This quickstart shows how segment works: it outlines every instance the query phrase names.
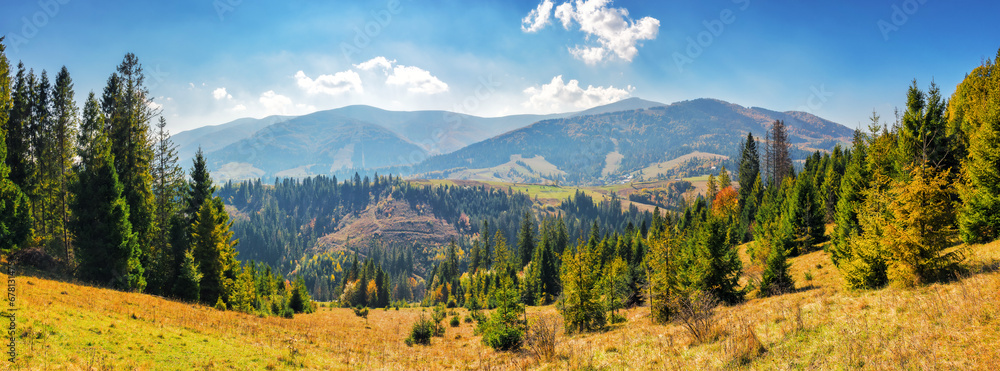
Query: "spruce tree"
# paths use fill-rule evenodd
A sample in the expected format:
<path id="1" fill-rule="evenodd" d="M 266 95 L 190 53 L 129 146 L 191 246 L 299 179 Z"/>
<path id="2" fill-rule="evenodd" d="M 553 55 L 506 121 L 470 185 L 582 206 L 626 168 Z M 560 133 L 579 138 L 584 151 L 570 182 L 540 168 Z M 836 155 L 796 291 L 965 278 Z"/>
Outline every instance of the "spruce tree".
<path id="1" fill-rule="evenodd" d="M 150 247 L 151 261 L 150 284 L 152 292 L 165 293 L 170 291 L 169 284 L 177 277 L 177 269 L 181 262 L 186 247 L 181 241 L 180 246 L 172 246 L 171 229 L 175 228 L 171 220 L 181 211 L 178 203 L 184 183 L 184 173 L 178 163 L 177 149 L 171 140 L 170 135 L 166 128 L 166 120 L 161 116 L 156 128 L 152 174 L 153 180 L 153 185 L 152 189 L 155 202 L 155 227 L 157 232 Z"/>
<path id="2" fill-rule="evenodd" d="M 150 171 L 153 152 L 151 139 L 150 120 L 156 114 L 150 106 L 151 98 L 145 84 L 145 78 L 142 67 L 133 53 L 127 53 L 105 90 L 105 116 L 109 130 L 107 134 L 112 143 L 112 151 L 115 161 L 115 168 L 124 187 L 124 196 L 130 208 L 130 219 L 141 246 L 150 246 L 154 233 L 152 179 Z M 151 256 L 145 251 L 140 255 L 144 264 L 148 266 Z"/>
<path id="3" fill-rule="evenodd" d="M 521 227 L 518 236 L 518 265 L 514 268 L 519 270 L 529 263 L 535 250 L 535 245 L 536 245 L 534 233 L 535 223 L 530 211 L 526 211 L 522 217 Z"/>
<path id="4" fill-rule="evenodd" d="M 756 215 L 756 210 L 759 200 L 755 194 L 755 184 L 760 180 L 760 172 L 759 153 L 757 149 L 757 145 L 752 135 L 748 133 L 746 142 L 742 145 L 741 152 L 741 158 L 739 168 L 739 201 L 741 213 L 741 218 L 740 223 L 743 236 L 740 236 L 740 242 L 745 241 L 748 236 L 753 217 Z M 758 187 L 757 192 L 762 188 Z"/>
<path id="5" fill-rule="evenodd" d="M 132 230 L 129 220 L 129 208 L 122 195 L 122 185 L 118 180 L 109 141 L 101 132 L 95 138 L 76 167 L 77 176 L 72 188 L 73 193 L 77 196 L 71 206 L 74 217 L 70 225 L 76 240 L 75 248 L 78 252 L 77 258 L 79 262 L 78 273 L 83 280 L 110 285 L 119 289 L 141 291 L 145 288 L 144 271 L 139 260 L 139 249 L 136 234 Z"/>
<path id="6" fill-rule="evenodd" d="M 34 172 L 34 165 L 32 158 L 30 136 L 30 120 L 32 109 L 30 101 L 32 94 L 28 85 L 29 81 L 23 63 L 19 63 L 14 85 L 11 94 L 11 101 L 9 113 L 2 125 L 6 132 L 6 138 L 7 156 L 6 163 L 10 170 L 10 179 L 26 195 L 30 197 L 34 190 L 33 176 Z M 6 57 L 0 51 L 0 63 L 6 62 Z"/>
<path id="7" fill-rule="evenodd" d="M 834 216 L 835 225 L 831 244 L 828 251 L 834 264 L 839 266 L 841 261 L 846 259 L 851 253 L 850 240 L 861 233 L 858 215 L 860 207 L 864 200 L 864 190 L 868 187 L 870 174 L 867 168 L 867 154 L 868 150 L 867 135 L 856 129 L 854 136 L 852 154 L 841 179 L 840 188 Z M 873 112 L 872 122 L 878 124 L 879 116 Z"/>
<path id="8" fill-rule="evenodd" d="M 57 234 L 54 238 L 60 242 L 66 262 L 70 259 L 70 237 L 67 226 L 69 218 L 69 185 L 73 171 L 73 163 L 76 156 L 75 149 L 75 141 L 77 133 L 78 117 L 77 109 L 74 99 L 73 82 L 65 65 L 57 75 L 52 97 L 52 132 L 48 134 L 53 136 L 51 158 L 56 198 L 57 213 L 59 217 L 55 219 L 53 231 Z"/>
<path id="9" fill-rule="evenodd" d="M 6 146 L 2 145 L 0 149 L 0 253 L 7 254 L 23 247 L 31 231 L 31 218 L 28 199 L 20 190 L 15 183 L 8 178 L 10 172 L 8 167 L 4 161 L 6 157 Z M 5 139 L 5 131 L 0 127 L 0 140 Z M 0 108 L 3 104 L 2 97 L 0 96 Z"/>
<path id="10" fill-rule="evenodd" d="M 976 68 L 957 86 L 948 108 L 949 124 L 953 132 L 959 132 L 959 140 L 968 150 L 962 171 L 962 184 L 959 189 L 962 205 L 958 216 L 960 236 L 966 243 L 981 243 L 988 242 L 1000 237 L 1000 164 L 1000 49 L 994 61 L 986 59 L 982 65 Z"/>
<path id="11" fill-rule="evenodd" d="M 30 233 L 32 219 L 30 213 L 28 199 L 15 182 L 10 179 L 11 171 L 7 160 L 9 143 L 7 139 L 8 130 L 12 127 L 12 113 L 13 105 L 11 94 L 11 86 L 9 65 L 5 53 L 4 37 L 0 37 L 0 253 L 6 255 L 13 251 L 23 247 Z"/>
<path id="12" fill-rule="evenodd" d="M 237 266 L 235 259 L 236 253 L 234 248 L 236 241 L 231 240 L 233 233 L 230 229 L 231 224 L 226 213 L 223 209 L 221 199 L 206 198 L 197 214 L 197 218 L 192 228 L 192 233 L 190 239 L 193 252 L 203 276 L 200 284 L 201 294 L 201 300 L 206 303 L 214 303 L 220 300 L 228 304 Z"/>
<path id="13" fill-rule="evenodd" d="M 728 171 L 724 164 L 720 170 L 718 179 L 719 189 L 724 189 L 732 186 L 731 178 Z"/>
<path id="14" fill-rule="evenodd" d="M 173 289 L 174 295 L 180 299 L 192 302 L 198 302 L 200 298 L 200 282 L 203 277 L 197 262 L 190 248 L 184 254 L 179 267 L 179 271 Z"/>

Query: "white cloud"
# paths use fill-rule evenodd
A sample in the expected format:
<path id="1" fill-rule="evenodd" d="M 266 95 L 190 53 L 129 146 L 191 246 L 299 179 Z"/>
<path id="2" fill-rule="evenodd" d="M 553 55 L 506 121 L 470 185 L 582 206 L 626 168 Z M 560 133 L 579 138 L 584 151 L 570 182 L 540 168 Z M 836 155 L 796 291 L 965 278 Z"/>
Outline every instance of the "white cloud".
<path id="1" fill-rule="evenodd" d="M 151 101 L 147 101 L 147 106 L 151 109 L 155 111 L 162 110 L 163 106 L 163 105 L 150 100 Z"/>
<path id="2" fill-rule="evenodd" d="M 383 70 L 389 70 L 396 61 L 396 60 L 389 61 L 388 59 L 382 56 L 378 56 L 368 61 L 359 64 L 355 64 L 354 67 L 365 71 L 371 70 L 377 67 L 382 67 Z"/>
<path id="3" fill-rule="evenodd" d="M 660 21 L 648 16 L 635 21 L 630 18 L 627 8 L 610 8 L 611 0 L 575 0 L 558 5 L 554 13 L 565 29 L 569 29 L 575 21 L 586 35 L 588 40 L 595 39 L 598 45 L 578 45 L 569 49 L 573 56 L 591 65 L 616 57 L 623 60 L 631 62 L 638 52 L 637 45 L 643 40 L 653 40 L 657 37 Z M 525 21 L 546 5 L 551 0 L 545 0 L 534 10 L 525 18 Z M 527 32 L 534 32 L 544 27 L 544 23 L 537 29 L 524 29 L 524 19 L 521 27 Z"/>
<path id="4" fill-rule="evenodd" d="M 222 87 L 215 89 L 212 94 L 215 99 L 218 100 L 227 99 L 231 101 L 232 97 L 231 95 L 227 93 L 227 91 L 225 87 Z"/>
<path id="5" fill-rule="evenodd" d="M 419 94 L 427 94 L 431 95 L 449 91 L 448 85 L 430 73 L 430 72 L 415 66 L 408 66 L 396 64 L 396 60 L 389 60 L 383 56 L 379 56 L 367 61 L 353 66 L 359 69 L 369 71 L 379 67 L 386 75 L 386 85 L 395 86 L 406 87 L 408 92 Z"/>
<path id="6" fill-rule="evenodd" d="M 523 18 L 521 27 L 522 31 L 531 33 L 539 31 L 549 24 L 552 9 L 554 5 L 551 0 L 545 0 L 535 9 L 531 10 L 527 16 Z"/>
<path id="7" fill-rule="evenodd" d="M 259 101 L 263 107 L 267 114 L 287 114 L 293 105 L 291 99 L 285 96 L 275 93 L 272 89 L 261 94 Z"/>
<path id="8" fill-rule="evenodd" d="M 448 85 L 427 71 L 417 67 L 398 65 L 393 68 L 392 74 L 387 77 L 386 84 L 390 85 L 405 86 L 409 92 L 413 93 L 428 94 L 435 94 L 449 91 Z"/>
<path id="9" fill-rule="evenodd" d="M 243 104 L 238 104 L 232 108 L 231 107 L 231 111 L 235 112 L 239 112 L 246 111 L 247 107 Z"/>
<path id="10" fill-rule="evenodd" d="M 348 92 L 352 90 L 358 93 L 363 93 L 363 87 L 361 79 L 357 72 L 350 70 L 338 72 L 332 75 L 320 75 L 315 80 L 307 76 L 301 70 L 296 73 L 295 78 L 299 87 L 303 89 L 310 94 L 321 94 L 336 95 Z"/>
<path id="11" fill-rule="evenodd" d="M 633 87 L 629 86 L 625 89 L 619 89 L 612 86 L 606 87 L 595 87 L 590 85 L 585 89 L 580 87 L 578 80 L 572 79 L 566 84 L 560 75 L 553 78 L 551 82 L 540 87 L 530 87 L 522 91 L 529 96 L 524 106 L 548 112 L 556 112 L 569 109 L 584 109 L 615 102 L 630 96 Z"/>

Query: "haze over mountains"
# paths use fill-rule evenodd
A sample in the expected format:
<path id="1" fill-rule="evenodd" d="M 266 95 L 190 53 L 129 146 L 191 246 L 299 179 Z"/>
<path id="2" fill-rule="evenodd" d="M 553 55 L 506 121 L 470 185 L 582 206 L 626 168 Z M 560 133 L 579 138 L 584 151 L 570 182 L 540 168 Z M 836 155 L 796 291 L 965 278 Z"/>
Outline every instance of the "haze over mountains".
<path id="1" fill-rule="evenodd" d="M 802 158 L 805 152 L 818 149 L 831 150 L 835 144 L 849 142 L 853 130 L 805 112 L 779 112 L 756 107 L 749 108 L 713 99 L 699 99 L 666 104 L 632 98 L 579 112 L 545 115 L 521 115 L 487 118 L 445 111 L 390 111 L 368 106 L 349 106 L 296 117 L 271 116 L 260 119 L 248 118 L 180 133 L 174 136 L 183 163 L 188 164 L 200 145 L 206 155 L 214 177 L 221 180 L 341 174 L 366 169 L 420 177 L 520 181 L 555 179 L 571 182 L 606 182 L 634 174 L 653 175 L 666 163 L 691 153 L 724 156 L 733 154 L 749 132 L 761 138 L 774 120 L 785 120 L 793 146 L 803 151 L 793 151 L 793 157 Z"/>

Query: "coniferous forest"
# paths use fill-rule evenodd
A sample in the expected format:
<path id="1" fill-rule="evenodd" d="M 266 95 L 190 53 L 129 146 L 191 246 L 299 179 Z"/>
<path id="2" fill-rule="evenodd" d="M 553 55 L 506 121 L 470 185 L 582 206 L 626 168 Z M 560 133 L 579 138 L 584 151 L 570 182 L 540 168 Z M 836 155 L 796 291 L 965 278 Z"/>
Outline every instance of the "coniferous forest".
<path id="1" fill-rule="evenodd" d="M 762 133 L 747 133 L 733 151 L 732 168 L 711 171 L 704 192 L 682 182 L 656 193 L 635 193 L 627 200 L 656 207 L 642 210 L 613 193 L 603 197 L 577 189 L 555 206 L 545 206 L 526 193 L 499 186 L 418 183 L 389 174 L 356 174 L 347 180 L 324 176 L 215 182 L 200 150 L 191 164 L 180 164 L 164 115 L 153 106 L 142 63 L 130 52 L 111 72 L 102 92 L 77 92 L 67 67 L 53 74 L 7 60 L 0 43 L 0 247 L 11 261 L 50 275 L 98 287 L 155 295 L 223 310 L 283 317 L 316 311 L 319 305 L 354 308 L 367 322 L 368 308 L 439 307 L 428 324 L 417 323 L 408 342 L 422 343 L 422 332 L 436 333 L 446 310 L 467 309 L 484 344 L 501 351 L 529 347 L 534 332 L 524 316 L 529 307 L 555 305 L 565 333 L 592 333 L 629 320 L 622 311 L 642 306 L 657 325 L 689 320 L 701 311 L 794 292 L 798 278 L 789 274 L 790 259 L 821 250 L 828 254 L 850 290 L 911 289 L 951 280 L 969 270 L 967 245 L 995 241 L 1000 233 L 1000 55 L 969 72 L 949 99 L 936 84 L 916 81 L 899 89 L 907 103 L 890 117 L 874 111 L 866 128 L 854 132 L 853 142 L 812 153 L 804 162 L 794 163 L 788 127 L 778 119 Z M 342 241 L 327 236 L 346 233 L 351 224 L 397 214 L 424 217 L 411 228 L 440 223 L 449 229 L 435 242 L 379 235 L 349 235 Z"/>

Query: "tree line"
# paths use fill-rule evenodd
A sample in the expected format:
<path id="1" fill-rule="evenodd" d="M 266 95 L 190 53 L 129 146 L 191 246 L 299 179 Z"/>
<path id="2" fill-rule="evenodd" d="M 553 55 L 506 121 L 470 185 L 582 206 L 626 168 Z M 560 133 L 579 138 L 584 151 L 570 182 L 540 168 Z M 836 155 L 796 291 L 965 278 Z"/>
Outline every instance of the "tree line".
<path id="1" fill-rule="evenodd" d="M 238 261 L 229 216 L 218 196 L 200 151 L 187 177 L 180 165 L 163 116 L 155 109 L 145 82 L 144 71 L 135 54 L 128 53 L 109 78 L 101 94 L 89 93 L 80 110 L 76 102 L 73 79 L 64 65 L 51 83 L 46 70 L 38 74 L 19 63 L 13 75 L 0 37 L 0 143 L 0 180 L 3 252 L 15 261 L 23 251 L 36 251 L 50 258 L 61 271 L 87 282 L 116 289 L 154 294 L 201 302 L 221 308 L 272 314 L 286 312 L 296 295 L 309 297 L 300 280 L 290 284 L 266 266 Z M 298 305 L 300 311 L 309 305 Z"/>

